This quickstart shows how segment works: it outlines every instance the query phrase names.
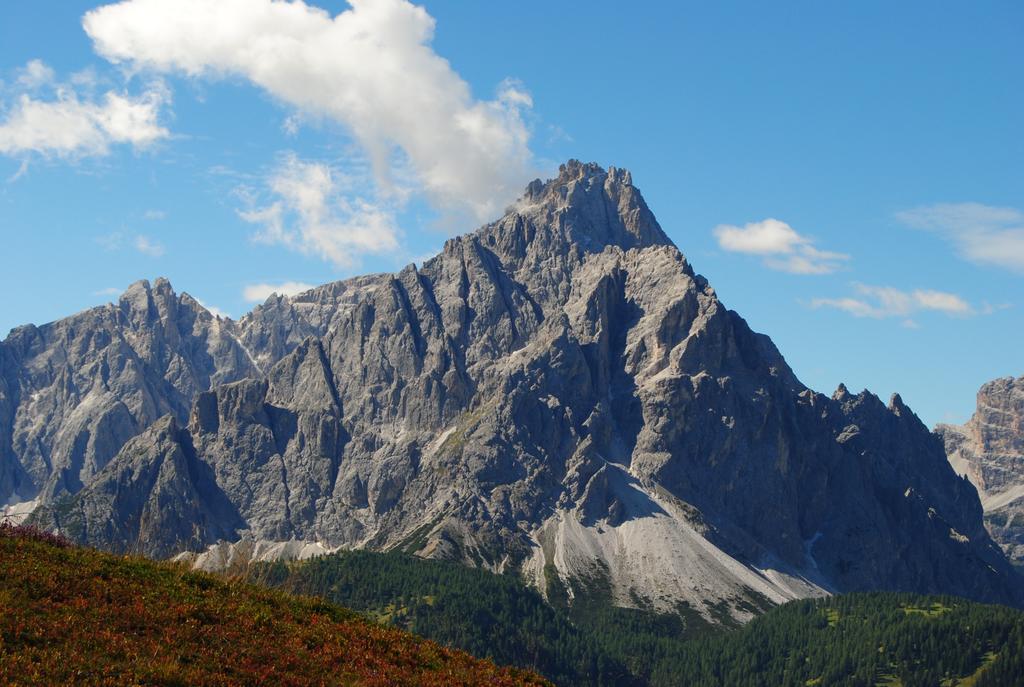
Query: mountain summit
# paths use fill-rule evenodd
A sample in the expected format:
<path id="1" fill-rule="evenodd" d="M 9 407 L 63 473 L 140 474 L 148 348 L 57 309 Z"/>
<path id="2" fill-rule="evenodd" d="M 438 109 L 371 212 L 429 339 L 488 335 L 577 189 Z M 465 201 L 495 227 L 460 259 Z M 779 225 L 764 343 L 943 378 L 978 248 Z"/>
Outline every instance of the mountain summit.
<path id="1" fill-rule="evenodd" d="M 0 348 L 0 498 L 35 506 L 30 520 L 101 548 L 168 556 L 186 551 L 199 565 L 214 566 L 245 556 L 306 554 L 341 547 L 398 549 L 521 574 L 551 596 L 607 595 L 613 603 L 676 611 L 686 606 L 710 620 L 746 619 L 765 605 L 836 591 L 883 589 L 939 592 L 1013 604 L 1024 601 L 1016 574 L 984 529 L 978 493 L 948 465 L 942 445 L 896 395 L 887 406 L 867 391 L 854 396 L 842 386 L 831 398 L 803 387 L 773 344 L 725 306 L 665 235 L 625 170 L 570 161 L 550 182 L 533 181 L 504 218 L 451 241 L 421 266 L 328 284 L 293 297 L 274 296 L 237 322 L 215 316 L 162 280 L 134 285 L 118 302 L 49 325 L 16 329 Z"/>

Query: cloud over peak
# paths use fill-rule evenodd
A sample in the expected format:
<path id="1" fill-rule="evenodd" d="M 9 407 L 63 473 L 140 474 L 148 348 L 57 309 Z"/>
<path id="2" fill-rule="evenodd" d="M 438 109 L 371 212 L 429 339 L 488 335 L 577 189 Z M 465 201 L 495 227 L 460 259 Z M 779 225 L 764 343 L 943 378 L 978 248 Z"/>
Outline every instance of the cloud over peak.
<path id="1" fill-rule="evenodd" d="M 383 253 L 398 250 L 400 233 L 390 208 L 352 194 L 345 177 L 323 163 L 306 161 L 289 152 L 269 177 L 268 184 L 272 197 L 271 204 L 239 212 L 244 220 L 259 227 L 253 238 L 261 243 L 282 245 L 292 250 L 321 258 L 343 268 L 355 266 L 359 256 L 368 253 Z"/>
<path id="2" fill-rule="evenodd" d="M 475 100 L 467 83 L 430 47 L 436 22 L 425 10 L 404 0 L 352 0 L 350 9 L 335 16 L 299 0 L 290 3 L 271 0 L 126 0 L 88 12 L 82 22 L 97 51 L 108 60 L 158 72 L 176 72 L 213 79 L 240 75 L 306 116 L 331 119 L 347 128 L 371 162 L 380 187 L 390 186 L 396 152 L 400 153 L 435 206 L 445 211 L 468 212 L 477 219 L 488 219 L 514 199 L 531 173 L 532 157 L 528 146 L 529 132 L 522 115 L 533 105 L 528 93 L 513 81 L 503 82 L 492 100 Z"/>
<path id="3" fill-rule="evenodd" d="M 777 219 L 769 218 L 759 222 L 749 223 L 742 227 L 723 224 L 714 228 L 713 232 L 721 248 L 727 251 L 762 256 L 768 268 L 795 274 L 827 274 L 837 271 L 850 256 L 846 254 L 822 250 L 815 247 L 812 239 L 797 232 L 788 224 Z"/>

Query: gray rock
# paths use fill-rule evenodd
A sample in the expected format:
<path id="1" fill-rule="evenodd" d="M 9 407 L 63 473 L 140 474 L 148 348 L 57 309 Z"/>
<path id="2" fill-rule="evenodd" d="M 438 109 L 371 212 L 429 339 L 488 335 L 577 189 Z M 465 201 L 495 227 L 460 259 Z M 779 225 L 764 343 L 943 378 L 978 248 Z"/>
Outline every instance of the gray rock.
<path id="1" fill-rule="evenodd" d="M 44 336 L 19 329 L 3 346 L 8 393 L 0 386 L 0 419 L 14 411 L 13 441 L 0 487 L 28 475 L 46 496 L 37 520 L 97 545 L 118 548 L 133 535 L 133 546 L 153 555 L 237 540 L 248 542 L 232 554 L 217 546 L 217 560 L 236 560 L 243 551 L 312 550 L 302 546 L 258 546 L 252 542 L 312 542 L 316 551 L 344 547 L 394 548 L 500 570 L 517 570 L 544 590 L 558 578 L 570 591 L 597 581 L 621 604 L 644 602 L 668 610 L 684 602 L 710 618 L 724 605 L 738 619 L 750 618 L 752 604 L 845 590 L 894 589 L 957 594 L 990 601 L 1022 602 L 1019 580 L 983 527 L 977 494 L 947 464 L 942 444 L 896 396 L 887 406 L 866 391 L 855 396 L 842 387 L 831 398 L 804 388 L 769 339 L 750 330 L 667 239 L 625 171 L 569 162 L 552 181 L 531 183 L 522 199 L 499 221 L 447 242 L 438 256 L 393 275 L 375 275 L 329 284 L 294 297 L 273 297 L 238 322 L 213 318 L 187 297 L 174 298 L 165 284 L 131 289 L 117 309 L 98 309 L 49 326 Z M 91 405 L 78 387 L 96 388 L 103 358 L 125 368 Z M 167 413 L 178 420 L 177 443 L 148 434 L 124 441 Z M 90 332 L 105 341 L 60 366 L 45 366 Z M 192 474 L 156 493 L 148 480 L 155 467 Z M 69 527 L 52 505 L 59 496 L 62 508 L 84 514 L 85 535 Z M 158 515 L 166 492 L 167 518 Z M 45 405 L 31 405 L 38 389 Z"/>
<path id="2" fill-rule="evenodd" d="M 965 475 L 978 490 L 985 513 L 985 524 L 994 539 L 1016 563 L 1024 562 L 1024 377 L 1006 377 L 983 384 L 977 395 L 977 408 L 971 419 L 963 426 L 939 424 L 935 430 L 944 440 L 949 459 L 957 473 Z"/>
<path id="3" fill-rule="evenodd" d="M 65 533 L 81 543 L 122 553 L 143 553 L 158 557 L 165 557 L 220 539 L 236 539 L 241 520 L 233 506 L 218 488 L 208 467 L 197 460 L 188 433 L 181 430 L 173 416 L 168 415 L 154 423 L 145 432 L 129 441 L 114 460 L 105 467 L 100 476 L 74 495 L 59 496 L 37 509 L 29 518 L 30 523 Z"/>
<path id="4" fill-rule="evenodd" d="M 97 475 L 127 441 L 167 413 L 184 423 L 196 394 L 215 385 L 260 374 L 237 341 L 232 322 L 214 317 L 187 294 L 176 296 L 167 281 L 159 278 L 152 286 L 144 280 L 131 285 L 116 304 L 98 307 L 42 327 L 29 325 L 13 330 L 3 344 L 3 385 L 0 389 L 0 474 L 17 474 L 17 487 L 11 479 L 0 495 L 0 502 L 16 494 L 25 499 L 41 495 L 45 501 L 66 494 L 74 494 Z"/>

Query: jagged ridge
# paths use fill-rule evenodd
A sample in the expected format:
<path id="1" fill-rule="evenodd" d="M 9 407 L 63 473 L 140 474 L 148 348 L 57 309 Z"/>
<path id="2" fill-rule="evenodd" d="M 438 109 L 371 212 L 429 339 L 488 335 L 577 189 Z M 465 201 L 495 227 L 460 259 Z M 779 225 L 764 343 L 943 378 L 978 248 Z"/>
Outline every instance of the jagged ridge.
<path id="1" fill-rule="evenodd" d="M 708 617 L 723 604 L 743 620 L 757 604 L 835 591 L 883 588 L 960 594 L 986 600 L 1020 602 L 1018 581 L 982 526 L 978 495 L 950 469 L 940 443 L 896 396 L 887 407 L 872 394 L 840 390 L 831 398 L 804 388 L 769 339 L 750 330 L 668 240 L 625 171 L 571 162 L 552 181 L 531 183 L 521 201 L 496 223 L 446 243 L 443 252 L 420 267 L 329 284 L 292 298 L 274 297 L 238 322 L 213 318 L 185 295 L 175 299 L 165 282 L 134 287 L 119 306 L 94 310 L 37 330 L 18 330 L 3 345 L 6 390 L 0 400 L 6 471 L 45 496 L 34 521 L 68 530 L 60 512 L 78 512 L 84 532 L 102 532 L 102 522 L 140 523 L 134 535 L 89 540 L 99 545 L 160 554 L 234 538 L 318 542 L 322 550 L 340 546 L 407 549 L 502 570 L 519 569 L 543 589 L 556 581 L 571 591 L 605 585 L 619 604 L 644 603 L 669 610 L 686 603 Z M 123 488 L 125 468 L 138 462 L 124 442 L 167 412 L 185 427 L 198 464 L 212 474 L 216 500 L 238 516 L 184 531 L 111 508 L 95 494 Z M 84 464 L 71 436 L 101 437 L 97 413 L 80 411 L 91 394 L 126 408 L 133 424 L 104 445 L 124 445 L 119 456 L 95 450 Z M 206 498 L 174 512 L 213 512 Z M 68 467 L 81 481 L 62 479 L 62 489 L 46 489 Z M 132 382 L 103 370 L 140 370 Z M 37 402 L 52 411 L 40 424 Z"/>

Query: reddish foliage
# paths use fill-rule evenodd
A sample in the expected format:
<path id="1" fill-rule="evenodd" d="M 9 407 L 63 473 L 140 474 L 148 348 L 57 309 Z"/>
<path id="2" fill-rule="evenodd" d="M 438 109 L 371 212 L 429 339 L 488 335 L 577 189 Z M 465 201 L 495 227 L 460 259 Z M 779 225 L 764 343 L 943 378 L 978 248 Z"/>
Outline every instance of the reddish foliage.
<path id="1" fill-rule="evenodd" d="M 182 567 L 134 558 L 122 558 L 70 546 L 64 541 L 34 529 L 0 526 L 0 684 L 59 684 L 358 685 L 376 686 L 409 685 L 544 685 L 544 680 L 523 671 L 496 668 L 493 664 L 366 620 L 339 607 L 188 571 Z"/>
<path id="2" fill-rule="evenodd" d="M 61 548 L 69 547 L 72 543 L 62 536 L 39 528 L 34 526 L 16 525 L 6 521 L 0 522 L 0 538 L 15 538 L 28 539 L 45 543 Z"/>

